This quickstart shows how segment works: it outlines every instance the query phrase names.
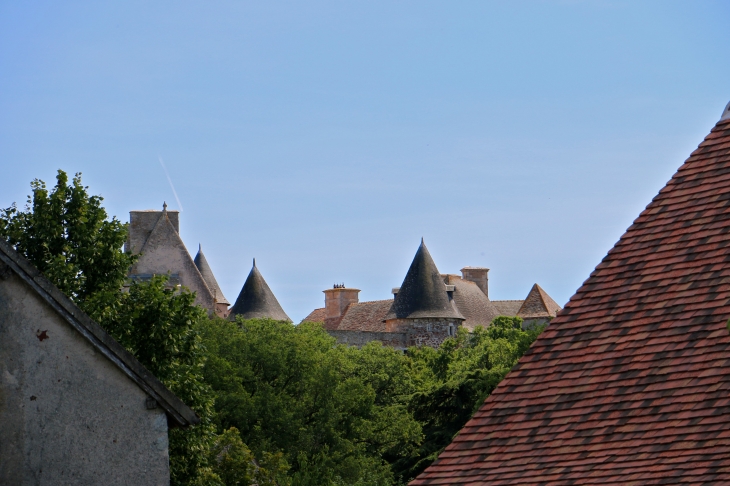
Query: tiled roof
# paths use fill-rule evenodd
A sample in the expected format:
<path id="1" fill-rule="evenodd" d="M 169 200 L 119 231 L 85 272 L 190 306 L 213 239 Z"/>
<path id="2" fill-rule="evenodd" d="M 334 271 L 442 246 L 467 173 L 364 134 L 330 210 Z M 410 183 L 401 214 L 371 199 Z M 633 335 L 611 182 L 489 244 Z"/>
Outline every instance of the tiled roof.
<path id="1" fill-rule="evenodd" d="M 517 313 L 517 316 L 526 319 L 533 318 L 550 318 L 555 317 L 561 308 L 538 284 L 534 284 L 527 297 Z"/>
<path id="2" fill-rule="evenodd" d="M 231 309 L 228 317 L 232 319 L 236 316 L 241 316 L 245 319 L 266 318 L 283 321 L 291 321 L 284 311 L 273 293 L 259 271 L 254 260 L 253 266 L 234 305 Z"/>
<path id="3" fill-rule="evenodd" d="M 497 308 L 492 304 L 484 293 L 475 282 L 464 280 L 456 275 L 446 275 L 446 280 L 447 284 L 454 285 L 453 299 L 460 313 L 465 319 L 462 323 L 463 326 L 471 331 L 478 326 L 488 326 L 495 317 L 501 315 Z"/>
<path id="4" fill-rule="evenodd" d="M 500 316 L 516 317 L 525 300 L 492 300 L 491 302 L 498 311 Z"/>
<path id="5" fill-rule="evenodd" d="M 384 320 L 393 303 L 392 299 L 387 300 L 373 301 L 358 303 L 353 303 L 348 306 L 336 330 L 368 331 L 369 332 L 386 332 Z"/>
<path id="6" fill-rule="evenodd" d="M 464 319 L 451 303 L 448 296 L 444 282 L 431 256 L 422 240 L 413 261 L 399 290 L 394 299 L 393 306 L 385 319 L 426 318 L 441 318 Z"/>
<path id="7" fill-rule="evenodd" d="M 204 254 L 202 251 L 202 245 L 199 245 L 199 250 L 194 260 L 195 264 L 216 300 L 216 303 L 230 305 L 230 304 L 225 297 L 217 282 Z"/>
<path id="8" fill-rule="evenodd" d="M 301 322 L 324 322 L 326 314 L 326 308 L 319 308 L 312 311 L 309 315 L 304 318 Z"/>
<path id="9" fill-rule="evenodd" d="M 564 308 L 442 454 L 412 485 L 460 484 L 518 485 L 557 484 L 591 485 L 730 484 L 730 335 L 725 324 L 730 316 L 730 120 L 722 120 L 635 221 Z"/>

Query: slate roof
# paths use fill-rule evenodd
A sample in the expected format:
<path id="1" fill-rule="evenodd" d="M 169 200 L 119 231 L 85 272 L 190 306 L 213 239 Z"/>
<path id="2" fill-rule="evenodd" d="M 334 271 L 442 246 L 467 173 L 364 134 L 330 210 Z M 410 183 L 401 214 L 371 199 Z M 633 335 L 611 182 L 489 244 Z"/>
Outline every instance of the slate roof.
<path id="1" fill-rule="evenodd" d="M 163 408 L 172 424 L 183 427 L 199 423 L 200 419 L 195 413 L 167 388 L 132 355 L 117 342 L 54 285 L 44 277 L 42 273 L 7 243 L 0 240 L 0 277 L 7 271 L 15 272 L 24 282 L 88 341 L 96 351 L 105 356 Z"/>
<path id="2" fill-rule="evenodd" d="M 516 317 L 525 300 L 490 300 L 499 313 L 500 316 Z"/>
<path id="3" fill-rule="evenodd" d="M 730 484 L 730 335 L 726 326 L 730 313 L 730 119 L 721 120 L 629 228 L 560 313 L 436 461 L 412 485 L 459 484 L 519 485 L 554 484 L 648 485 L 663 484 Z"/>
<path id="4" fill-rule="evenodd" d="M 241 316 L 245 319 L 264 318 L 291 322 L 291 320 L 286 314 L 261 274 L 258 269 L 254 260 L 252 268 L 233 307 L 230 309 L 229 318 L 232 319 L 236 316 Z"/>
<path id="5" fill-rule="evenodd" d="M 473 332 L 475 327 L 480 326 L 486 327 L 497 317 L 501 314 L 476 283 L 463 279 L 457 275 L 446 275 L 445 278 L 446 283 L 455 287 L 453 295 L 454 302 L 458 310 L 465 319 L 461 325 Z"/>
<path id="6" fill-rule="evenodd" d="M 204 254 L 202 251 L 202 245 L 199 245 L 199 249 L 194 261 L 195 264 L 211 292 L 216 300 L 216 303 L 230 305 L 230 304 L 225 297 L 217 282 Z"/>
<path id="7" fill-rule="evenodd" d="M 538 284 L 534 284 L 525 300 L 516 315 L 524 319 L 537 318 L 554 318 L 561 309 L 561 308 Z"/>
<path id="8" fill-rule="evenodd" d="M 388 300 L 371 301 L 349 304 L 336 330 L 366 331 L 371 332 L 386 332 L 385 319 L 393 303 L 393 299 L 386 299 Z"/>
<path id="9" fill-rule="evenodd" d="M 163 209 L 157 221 L 144 241 L 139 252 L 139 258 L 130 270 L 130 276 L 134 280 L 136 275 L 166 274 L 175 269 L 179 277 L 188 277 L 181 283 L 196 294 L 195 303 L 213 311 L 215 304 L 215 299 L 209 287 L 189 253 L 166 209 Z"/>
<path id="10" fill-rule="evenodd" d="M 394 299 L 392 307 L 385 319 L 423 318 L 442 318 L 463 319 L 463 317 L 456 309 L 449 299 L 444 282 L 431 256 L 422 240 L 410 267 L 400 288 Z"/>

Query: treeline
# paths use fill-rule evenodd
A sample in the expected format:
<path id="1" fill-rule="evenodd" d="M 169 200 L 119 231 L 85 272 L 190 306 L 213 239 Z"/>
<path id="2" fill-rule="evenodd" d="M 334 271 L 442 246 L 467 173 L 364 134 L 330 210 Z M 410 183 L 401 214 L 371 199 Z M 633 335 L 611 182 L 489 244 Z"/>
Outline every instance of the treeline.
<path id="1" fill-rule="evenodd" d="M 499 317 L 486 329 L 478 328 L 471 334 L 462 329 L 439 348 L 411 348 L 404 353 L 373 342 L 360 349 L 336 344 L 318 323 L 296 324 L 268 320 L 230 321 L 209 317 L 206 311 L 194 305 L 194 296 L 186 291 L 172 292 L 163 276 L 122 289 L 128 268 L 136 259 L 120 250 L 128 229 L 115 218 L 109 219 L 98 196 L 89 196 L 78 174 L 69 182 L 67 175 L 59 170 L 56 186 L 49 190 L 41 180 L 33 181 L 27 207 L 0 209 L 0 236 L 10 242 L 201 417 L 199 426 L 170 430 L 170 460 L 172 485 L 404 485 L 432 462 L 534 341 L 541 329 L 523 331 L 520 318 Z"/>

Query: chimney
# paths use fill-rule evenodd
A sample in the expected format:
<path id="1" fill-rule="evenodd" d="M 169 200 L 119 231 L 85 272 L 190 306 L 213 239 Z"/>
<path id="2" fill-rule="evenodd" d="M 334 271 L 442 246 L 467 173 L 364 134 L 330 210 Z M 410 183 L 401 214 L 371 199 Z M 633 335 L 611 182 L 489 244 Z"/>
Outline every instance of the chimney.
<path id="1" fill-rule="evenodd" d="M 349 304 L 359 302 L 358 295 L 360 291 L 359 289 L 351 288 L 345 288 L 343 284 L 330 289 L 324 290 L 325 296 L 325 319 L 337 319 L 341 317 Z"/>
<path id="2" fill-rule="evenodd" d="M 130 215 L 129 230 L 124 250 L 129 253 L 135 254 L 139 253 L 144 245 L 161 216 L 165 211 L 175 230 L 179 233 L 179 211 L 165 210 L 166 211 L 146 210 L 130 211 Z"/>
<path id="3" fill-rule="evenodd" d="M 481 290 L 488 298 L 488 275 L 489 269 L 481 267 L 465 267 L 461 269 L 461 271 L 463 280 L 474 282 Z"/>

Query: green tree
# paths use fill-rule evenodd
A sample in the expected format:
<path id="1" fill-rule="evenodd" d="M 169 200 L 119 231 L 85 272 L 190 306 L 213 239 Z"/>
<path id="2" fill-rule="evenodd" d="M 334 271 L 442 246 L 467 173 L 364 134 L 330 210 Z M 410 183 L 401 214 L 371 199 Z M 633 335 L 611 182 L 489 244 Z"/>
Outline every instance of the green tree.
<path id="1" fill-rule="evenodd" d="M 213 392 L 203 377 L 204 350 L 197 326 L 208 319 L 206 310 L 194 304 L 195 295 L 187 290 L 173 291 L 167 284 L 167 276 L 155 276 L 150 282 L 130 284 L 127 292 L 117 291 L 111 299 L 107 294 L 97 295 L 87 306 L 93 318 L 186 404 L 192 408 L 201 418 L 201 424 L 183 429 L 177 428 L 169 430 L 171 485 L 185 485 L 195 481 L 206 472 L 208 449 L 215 436 L 215 425 L 213 421 Z"/>
<path id="2" fill-rule="evenodd" d="M 256 460 L 250 450 L 243 442 L 237 429 L 232 427 L 218 435 L 209 451 L 209 463 L 213 466 L 207 482 L 211 485 L 232 486 L 282 486 L 290 484 L 286 474 L 288 466 L 281 453 L 275 454 L 264 454 L 261 461 Z"/>
<path id="3" fill-rule="evenodd" d="M 52 282 L 82 308 L 90 297 L 100 292 L 116 292 L 122 287 L 129 267 L 136 258 L 121 251 L 127 232 L 127 226 L 113 217 L 110 221 L 106 212 L 101 205 L 103 198 L 99 196 L 89 196 L 87 190 L 81 183 L 81 174 L 76 174 L 69 185 L 67 173 L 58 170 L 56 186 L 50 192 L 43 181 L 36 179 L 31 184 L 32 196 L 28 196 L 26 210 L 19 210 L 15 203 L 9 208 L 0 210 L 0 237 L 3 237 L 39 269 Z"/>
<path id="4" fill-rule="evenodd" d="M 398 460 L 394 463 L 394 470 L 404 479 L 414 478 L 436 459 L 439 453 L 443 450 L 513 367 L 543 330 L 545 326 L 522 330 L 522 319 L 517 317 L 497 317 L 488 328 L 478 327 L 471 333 L 462 328 L 455 336 L 444 341 L 438 350 L 426 347 L 408 349 L 415 381 L 419 383 L 418 391 L 412 395 L 409 408 L 423 427 L 425 439 L 415 454 Z"/>
<path id="5" fill-rule="evenodd" d="M 127 226 L 114 218 L 110 220 L 101 204 L 103 200 L 100 196 L 89 196 L 87 187 L 82 186 L 80 174 L 76 174 L 70 185 L 66 173 L 58 170 L 56 186 L 50 192 L 42 180 L 34 180 L 31 184 L 32 192 L 25 210 L 19 210 L 16 205 L 0 211 L 0 237 L 4 238 L 35 265 L 53 283 L 94 319 L 201 417 L 201 424 L 187 429 L 171 429 L 170 434 L 170 458 L 172 485 L 190 484 L 206 473 L 207 448 L 214 436 L 212 392 L 202 379 L 203 352 L 195 324 L 207 319 L 206 312 L 193 304 L 194 295 L 186 291 L 176 293 L 166 288 L 166 277 L 158 277 L 147 283 L 131 285 L 128 292 L 122 291 L 128 269 L 136 258 L 121 251 L 127 234 Z"/>
<path id="6" fill-rule="evenodd" d="M 232 322 L 221 320 L 207 322 L 203 333 L 208 355 L 205 376 L 216 392 L 216 407 L 220 428 L 236 427 L 257 458 L 263 454 L 281 452 L 291 467 L 289 475 L 293 485 L 382 485 L 393 484 L 394 478 L 388 461 L 412 454 L 421 437 L 420 427 L 406 407 L 413 389 L 408 373 L 408 359 L 401 353 L 374 343 L 359 349 L 340 346 L 318 325 L 304 323 L 299 325 L 262 319 Z"/>

